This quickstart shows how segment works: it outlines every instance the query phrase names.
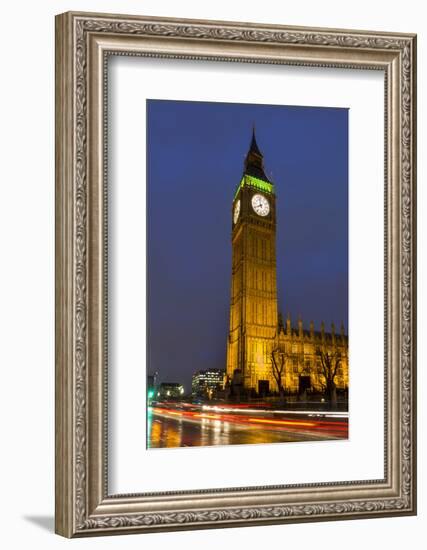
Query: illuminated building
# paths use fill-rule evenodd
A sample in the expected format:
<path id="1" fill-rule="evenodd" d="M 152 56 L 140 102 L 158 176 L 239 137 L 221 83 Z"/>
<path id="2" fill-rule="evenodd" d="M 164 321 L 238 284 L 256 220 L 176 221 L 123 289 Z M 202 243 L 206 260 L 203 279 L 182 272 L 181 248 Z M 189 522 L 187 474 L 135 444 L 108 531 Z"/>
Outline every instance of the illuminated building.
<path id="1" fill-rule="evenodd" d="M 167 383 L 162 383 L 158 386 L 157 393 L 157 399 L 172 399 L 181 398 L 184 394 L 184 387 L 182 384 L 173 382 L 165 382 Z"/>
<path id="2" fill-rule="evenodd" d="M 202 396 L 206 395 L 211 396 L 218 390 L 223 390 L 225 378 L 225 370 L 221 369 L 211 369 L 207 370 L 200 370 L 194 373 L 192 377 L 192 394 L 195 396 Z"/>
<path id="3" fill-rule="evenodd" d="M 276 273 L 276 201 L 274 184 L 265 174 L 263 156 L 259 149 L 253 132 L 251 144 L 244 163 L 244 172 L 234 196 L 232 207 L 232 269 L 229 332 L 227 346 L 227 376 L 232 385 L 264 395 L 280 390 L 272 368 L 272 351 L 277 350 L 284 358 L 284 368 L 281 383 L 286 392 L 297 393 L 308 391 L 322 391 L 325 381 L 322 371 L 321 353 L 326 353 L 331 357 L 340 359 L 335 382 L 338 389 L 348 389 L 348 339 L 342 326 L 338 335 L 333 324 L 330 332 L 326 332 L 322 322 L 321 331 L 315 331 L 312 322 L 309 330 L 304 330 L 302 320 L 298 321 L 296 328 L 292 326 L 289 317 L 284 324 L 278 311 Z"/>

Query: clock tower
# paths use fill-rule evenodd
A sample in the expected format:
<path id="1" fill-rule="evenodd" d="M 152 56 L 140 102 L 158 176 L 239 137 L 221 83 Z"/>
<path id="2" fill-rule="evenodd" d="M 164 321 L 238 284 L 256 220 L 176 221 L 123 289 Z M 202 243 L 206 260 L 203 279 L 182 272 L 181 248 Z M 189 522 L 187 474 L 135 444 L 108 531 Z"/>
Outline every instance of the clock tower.
<path id="1" fill-rule="evenodd" d="M 229 333 L 227 345 L 227 375 L 233 385 L 243 386 L 247 390 L 253 390 L 262 395 L 277 388 L 271 370 L 271 351 L 278 343 L 278 320 L 276 270 L 276 205 L 274 185 L 265 174 L 263 156 L 258 147 L 254 130 L 250 147 L 245 159 L 243 175 L 237 187 L 232 206 L 232 270 Z"/>

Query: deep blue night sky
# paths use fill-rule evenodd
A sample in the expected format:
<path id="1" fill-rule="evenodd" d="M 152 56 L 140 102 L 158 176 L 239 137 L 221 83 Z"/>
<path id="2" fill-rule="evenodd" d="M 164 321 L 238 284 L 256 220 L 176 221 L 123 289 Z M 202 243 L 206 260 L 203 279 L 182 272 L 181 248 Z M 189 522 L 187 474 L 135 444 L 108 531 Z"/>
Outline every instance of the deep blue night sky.
<path id="1" fill-rule="evenodd" d="M 266 173 L 274 182 L 277 198 L 277 277 L 279 308 L 285 318 L 289 311 L 294 326 L 300 314 L 307 329 L 311 319 L 318 330 L 323 319 L 328 331 L 332 320 L 338 328 L 342 320 L 348 327 L 348 113 L 346 109 L 149 100 L 147 104 L 147 251 L 147 296 L 148 302 L 147 325 L 148 372 L 158 371 L 160 381 L 183 382 L 186 390 L 190 389 L 192 372 L 202 368 L 225 368 L 231 276 L 231 207 L 235 189 L 242 175 L 244 158 L 249 148 L 254 123 L 257 141 L 264 158 Z"/>

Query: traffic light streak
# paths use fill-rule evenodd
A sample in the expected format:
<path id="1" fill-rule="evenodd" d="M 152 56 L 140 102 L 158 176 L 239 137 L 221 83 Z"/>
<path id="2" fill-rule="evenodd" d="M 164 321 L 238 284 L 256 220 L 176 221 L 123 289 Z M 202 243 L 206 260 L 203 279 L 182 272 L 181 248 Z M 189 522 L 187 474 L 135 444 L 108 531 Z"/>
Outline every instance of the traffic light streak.
<path id="1" fill-rule="evenodd" d="M 341 438 L 347 437 L 348 429 L 348 425 L 347 420 L 326 421 L 322 420 L 306 421 L 298 419 L 260 418 L 249 416 L 245 413 L 229 414 L 217 413 L 212 411 L 206 412 L 183 410 L 176 411 L 169 408 L 159 407 L 153 407 L 153 414 L 160 416 L 177 418 L 175 420 L 197 423 L 205 421 L 227 422 L 236 425 L 243 425 L 254 430 L 256 426 L 263 429 L 291 431 L 293 430 L 311 432 L 326 432 Z"/>

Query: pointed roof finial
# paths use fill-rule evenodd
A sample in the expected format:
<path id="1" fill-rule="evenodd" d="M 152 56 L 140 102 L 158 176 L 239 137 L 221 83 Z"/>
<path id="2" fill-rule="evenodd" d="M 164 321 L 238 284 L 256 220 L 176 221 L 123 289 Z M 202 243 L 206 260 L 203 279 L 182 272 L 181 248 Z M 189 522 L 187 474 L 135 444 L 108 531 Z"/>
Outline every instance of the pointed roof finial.
<path id="1" fill-rule="evenodd" d="M 258 179 L 271 185 L 273 184 L 266 175 L 264 169 L 263 155 L 260 150 L 257 143 L 255 133 L 255 123 L 253 123 L 252 128 L 252 135 L 250 145 L 244 161 L 244 167 L 243 176 L 250 176 Z M 269 188 L 269 192 L 273 191 Z"/>
<path id="2" fill-rule="evenodd" d="M 283 316 L 281 312 L 279 310 L 278 315 L 278 332 L 280 333 L 281 331 L 285 332 L 284 325 Z"/>
<path id="3" fill-rule="evenodd" d="M 261 157 L 263 156 L 259 149 L 256 139 L 255 132 L 255 123 L 253 123 L 253 127 L 251 143 L 249 152 L 254 153 L 257 155 L 259 155 Z"/>

